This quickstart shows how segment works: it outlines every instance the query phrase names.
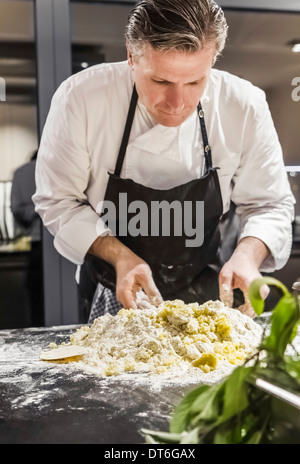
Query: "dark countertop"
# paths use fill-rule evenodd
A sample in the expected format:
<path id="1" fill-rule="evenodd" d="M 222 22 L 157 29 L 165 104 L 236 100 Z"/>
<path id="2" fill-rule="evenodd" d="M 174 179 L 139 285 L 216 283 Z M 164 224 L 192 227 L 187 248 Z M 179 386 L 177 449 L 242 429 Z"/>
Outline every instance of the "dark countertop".
<path id="1" fill-rule="evenodd" d="M 61 343 L 69 340 L 69 336 L 78 326 L 62 326 L 64 327 L 16 329 L 0 331 L 0 444 L 7 444 L 102 444 L 133 444 L 144 443 L 144 439 L 140 432 L 141 427 L 168 431 L 168 420 L 171 412 L 185 393 L 195 387 L 195 385 L 188 386 L 170 385 L 157 390 L 154 386 L 127 381 L 122 381 L 116 377 L 102 379 L 79 370 L 72 364 L 56 364 L 39 361 L 40 352 L 47 347 L 50 342 Z"/>
<path id="2" fill-rule="evenodd" d="M 114 377 L 99 378 L 80 369 L 76 363 L 59 364 L 40 361 L 40 353 L 52 342 L 59 344 L 69 341 L 70 336 L 79 326 L 63 326 L 59 327 L 14 329 L 0 330 L 0 444 L 93 444 L 116 445 L 136 445 L 146 443 L 140 432 L 142 428 L 168 431 L 168 421 L 175 407 L 186 393 L 196 388 L 195 384 L 186 385 L 157 383 L 137 374 L 127 375 L 125 379 Z M 290 407 L 281 401 L 280 407 L 284 414 L 278 417 L 279 422 L 278 443 L 299 443 L 299 409 Z M 294 350 L 300 351 L 300 328 L 293 342 Z M 269 318 L 268 312 L 256 320 L 264 325 Z M 294 441 L 290 441 L 293 430 Z M 276 412 L 278 408 L 277 402 L 275 406 Z"/>

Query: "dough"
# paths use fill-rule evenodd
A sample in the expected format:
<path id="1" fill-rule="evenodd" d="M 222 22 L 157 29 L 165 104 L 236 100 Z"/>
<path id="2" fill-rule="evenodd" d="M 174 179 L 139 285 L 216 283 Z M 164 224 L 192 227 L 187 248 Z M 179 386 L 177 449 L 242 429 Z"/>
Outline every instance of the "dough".
<path id="1" fill-rule="evenodd" d="M 86 353 L 84 347 L 77 346 L 71 345 L 62 345 L 58 347 L 41 353 L 40 358 L 41 360 L 48 361 L 57 361 L 64 362 L 62 361 L 68 362 L 73 361 L 82 356 Z"/>

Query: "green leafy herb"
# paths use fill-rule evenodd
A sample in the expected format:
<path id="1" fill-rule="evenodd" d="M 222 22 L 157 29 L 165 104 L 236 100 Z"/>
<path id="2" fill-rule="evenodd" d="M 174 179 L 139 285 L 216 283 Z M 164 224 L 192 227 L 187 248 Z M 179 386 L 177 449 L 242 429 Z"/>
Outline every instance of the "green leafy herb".
<path id="1" fill-rule="evenodd" d="M 295 352 L 294 356 L 285 355 L 287 346 L 291 344 L 296 334 L 299 323 L 299 302 L 282 283 L 273 278 L 266 277 L 253 281 L 250 287 L 249 296 L 252 305 L 258 316 L 264 311 L 264 302 L 260 294 L 260 289 L 264 284 L 278 287 L 283 294 L 272 312 L 269 331 L 268 335 L 264 336 L 257 353 L 250 366 L 248 361 L 242 366 L 237 367 L 227 378 L 220 382 L 212 385 L 201 385 L 186 395 L 175 409 L 170 422 L 169 432 L 164 432 L 142 429 L 142 433 L 145 437 L 147 443 L 199 444 L 203 443 L 214 444 L 255 444 L 272 441 L 272 412 L 270 396 L 255 387 L 254 379 L 259 376 L 272 381 L 280 379 L 283 385 L 287 384 L 295 386 L 300 384 L 300 369 L 299 354 Z"/>
<path id="2" fill-rule="evenodd" d="M 292 296 L 284 285 L 280 282 L 273 278 L 269 277 L 255 280 L 251 285 L 249 293 L 250 302 L 258 315 L 260 315 L 264 308 L 264 301 L 261 297 L 259 291 L 261 286 L 265 284 L 277 286 L 284 294 L 272 312 L 271 321 L 271 330 L 270 334 L 263 342 L 261 348 L 267 350 L 269 355 L 279 360 L 283 358 L 287 345 L 291 343 L 297 332 L 297 328 L 299 323 L 299 310 L 296 298 Z"/>

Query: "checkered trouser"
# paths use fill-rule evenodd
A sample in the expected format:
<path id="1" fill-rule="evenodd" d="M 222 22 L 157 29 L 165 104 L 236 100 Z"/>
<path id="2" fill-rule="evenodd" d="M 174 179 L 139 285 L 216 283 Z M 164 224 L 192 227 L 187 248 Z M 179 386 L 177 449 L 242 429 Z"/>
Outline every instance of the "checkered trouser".
<path id="1" fill-rule="evenodd" d="M 116 315 L 118 311 L 122 308 L 122 305 L 117 301 L 115 292 L 114 292 L 107 288 L 103 287 L 103 284 L 98 283 L 96 290 L 94 295 L 88 322 L 90 324 L 97 318 L 104 315 L 104 314 L 109 313 L 112 315 Z"/>

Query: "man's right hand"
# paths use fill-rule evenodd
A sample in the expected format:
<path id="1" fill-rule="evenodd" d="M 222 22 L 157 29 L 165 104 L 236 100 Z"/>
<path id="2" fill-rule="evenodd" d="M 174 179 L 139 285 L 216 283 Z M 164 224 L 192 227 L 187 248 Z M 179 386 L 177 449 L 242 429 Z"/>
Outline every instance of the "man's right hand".
<path id="1" fill-rule="evenodd" d="M 136 302 L 137 293 L 143 290 L 148 299 L 150 304 L 157 306 L 162 302 L 162 298 L 153 280 L 150 267 L 142 260 L 132 253 L 132 256 L 125 260 L 118 260 L 116 267 L 117 276 L 116 295 L 118 301 L 126 308 L 130 308 L 137 309 Z"/>
<path id="2" fill-rule="evenodd" d="M 127 247 L 124 245 L 115 237 L 107 235 L 103 237 L 98 237 L 89 249 L 89 253 L 103 259 L 113 265 L 116 271 L 117 278 L 116 283 L 116 296 L 118 301 L 122 304 L 125 309 L 131 308 L 136 309 L 137 307 L 136 301 L 137 293 L 143 290 L 151 305 L 157 306 L 162 302 L 162 298 L 154 282 L 151 270 L 148 264 L 140 258 Z"/>

